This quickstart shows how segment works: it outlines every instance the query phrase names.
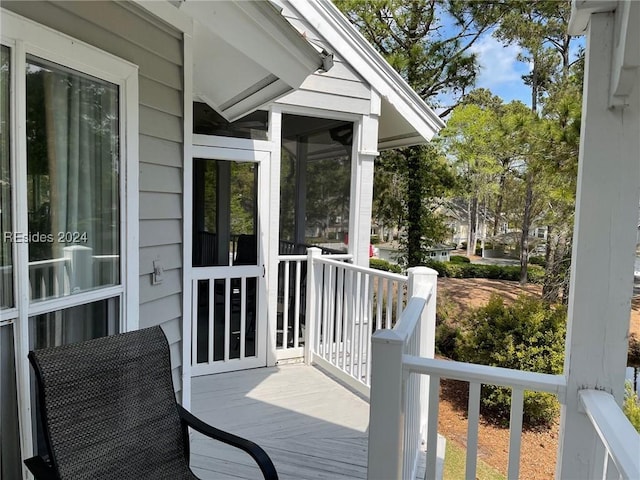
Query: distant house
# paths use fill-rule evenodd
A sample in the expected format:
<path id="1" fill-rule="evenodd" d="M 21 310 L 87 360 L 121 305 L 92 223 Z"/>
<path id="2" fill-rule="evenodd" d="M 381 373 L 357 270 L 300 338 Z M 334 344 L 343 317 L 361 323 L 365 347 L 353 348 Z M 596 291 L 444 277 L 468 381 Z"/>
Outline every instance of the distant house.
<path id="1" fill-rule="evenodd" d="M 436 245 L 426 249 L 426 254 L 428 258 L 435 261 L 446 262 L 450 261 L 450 255 L 454 248 L 450 246 L 444 245 Z"/>

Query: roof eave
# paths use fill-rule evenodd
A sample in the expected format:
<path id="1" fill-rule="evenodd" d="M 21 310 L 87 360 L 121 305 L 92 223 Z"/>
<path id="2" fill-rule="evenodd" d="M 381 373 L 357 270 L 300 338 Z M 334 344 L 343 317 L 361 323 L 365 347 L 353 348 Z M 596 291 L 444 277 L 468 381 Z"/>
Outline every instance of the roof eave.
<path id="1" fill-rule="evenodd" d="M 291 4 L 315 27 L 340 55 L 348 63 L 383 97 L 409 122 L 426 142 L 430 140 L 445 124 L 440 118 L 370 44 L 335 6 L 328 0 L 318 0 L 311 2 L 307 0 L 290 0 Z"/>

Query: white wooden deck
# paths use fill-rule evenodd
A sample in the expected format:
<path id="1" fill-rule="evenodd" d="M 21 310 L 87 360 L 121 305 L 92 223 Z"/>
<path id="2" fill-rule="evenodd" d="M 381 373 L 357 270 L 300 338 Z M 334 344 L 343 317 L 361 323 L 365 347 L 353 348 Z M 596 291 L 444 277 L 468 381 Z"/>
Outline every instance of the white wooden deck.
<path id="1" fill-rule="evenodd" d="M 367 435 L 369 406 L 367 402 L 315 368 L 296 364 L 270 368 L 263 368 L 194 378 L 192 382 L 192 411 L 206 422 L 254 441 L 264 448 L 271 457 L 278 471 L 281 480 L 328 479 L 334 480 L 366 478 L 367 448 Z M 195 473 L 205 479 L 261 479 L 260 472 L 248 455 L 196 434 L 191 442 L 192 464 Z"/>

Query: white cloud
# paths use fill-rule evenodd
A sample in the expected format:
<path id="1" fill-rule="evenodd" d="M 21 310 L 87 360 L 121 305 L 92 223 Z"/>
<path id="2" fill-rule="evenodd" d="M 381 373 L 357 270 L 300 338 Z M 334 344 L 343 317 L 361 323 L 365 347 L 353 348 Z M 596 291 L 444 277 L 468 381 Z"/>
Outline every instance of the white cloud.
<path id="1" fill-rule="evenodd" d="M 523 73 L 528 67 L 517 61 L 517 55 L 521 52 L 521 48 L 516 45 L 511 45 L 505 46 L 493 37 L 491 35 L 487 35 L 474 45 L 470 50 L 476 54 L 481 68 L 477 81 L 477 86 L 494 90 L 499 87 L 503 87 L 509 84 L 518 83 L 522 83 L 521 77 Z"/>
<path id="2" fill-rule="evenodd" d="M 487 35 L 472 47 L 471 51 L 477 55 L 480 71 L 476 83 L 476 87 L 489 89 L 493 94 L 499 96 L 506 102 L 517 100 L 529 105 L 531 101 L 531 93 L 522 80 L 522 75 L 530 73 L 532 65 L 517 61 L 517 56 L 522 50 L 518 45 L 509 45 L 505 46 L 491 35 Z"/>

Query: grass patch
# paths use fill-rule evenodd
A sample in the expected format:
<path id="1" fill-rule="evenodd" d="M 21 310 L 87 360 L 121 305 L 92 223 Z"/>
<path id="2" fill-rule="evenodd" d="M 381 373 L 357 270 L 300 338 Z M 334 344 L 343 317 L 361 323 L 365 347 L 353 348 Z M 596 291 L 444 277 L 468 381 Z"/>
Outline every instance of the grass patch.
<path id="1" fill-rule="evenodd" d="M 447 440 L 446 445 L 445 460 L 444 467 L 443 480 L 458 480 L 465 477 L 466 450 L 462 447 L 456 444 L 452 440 Z M 478 458 L 476 472 L 476 478 L 479 480 L 506 480 L 506 477 L 498 471 Z"/>

